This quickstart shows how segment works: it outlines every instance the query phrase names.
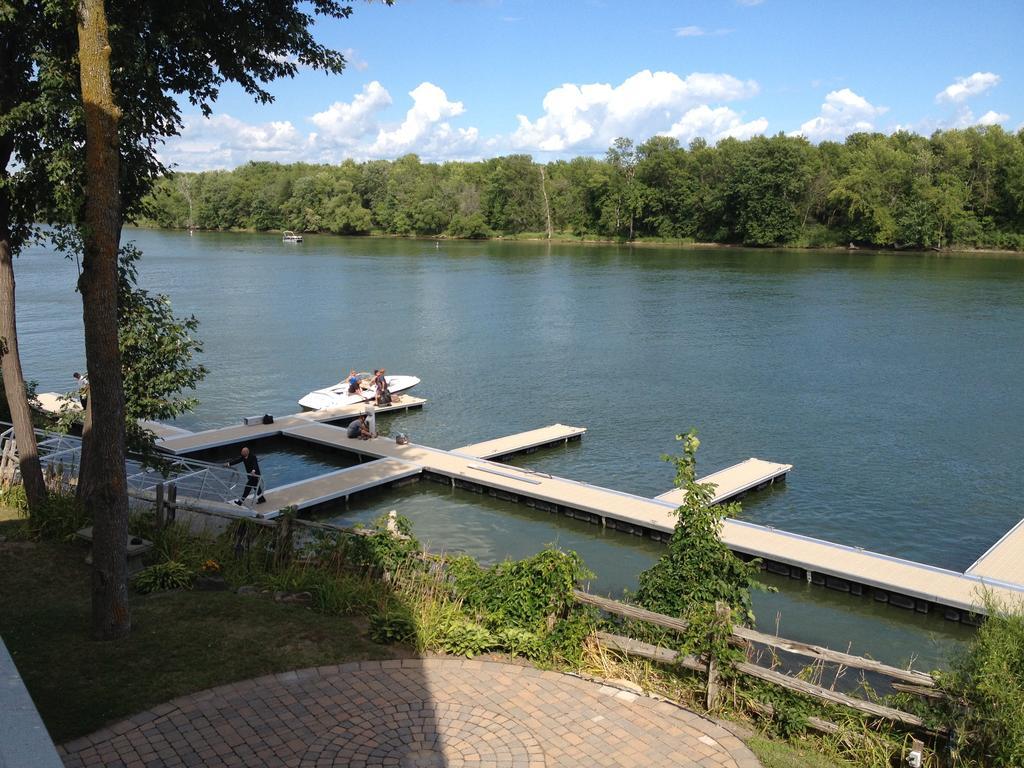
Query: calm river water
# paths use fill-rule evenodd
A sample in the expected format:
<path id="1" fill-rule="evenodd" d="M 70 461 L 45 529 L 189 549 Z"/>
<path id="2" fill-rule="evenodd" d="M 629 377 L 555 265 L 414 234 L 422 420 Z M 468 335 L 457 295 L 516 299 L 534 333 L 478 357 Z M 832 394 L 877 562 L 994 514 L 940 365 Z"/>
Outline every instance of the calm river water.
<path id="1" fill-rule="evenodd" d="M 589 427 L 582 443 L 521 458 L 522 465 L 625 491 L 654 496 L 671 487 L 673 473 L 660 454 L 676 451 L 675 433 L 698 428 L 702 475 L 751 456 L 794 464 L 788 483 L 744 499 L 744 519 L 960 571 L 1022 517 L 1024 425 L 1024 259 L 877 253 L 657 249 L 488 242 L 480 243 L 308 237 L 302 245 L 284 245 L 276 235 L 172 233 L 129 229 L 124 235 L 143 248 L 142 285 L 170 294 L 176 312 L 198 315 L 209 375 L 198 392 L 202 405 L 179 424 L 191 428 L 225 425 L 255 413 L 291 414 L 305 392 L 335 382 L 351 367 L 419 375 L 426 409 L 379 420 L 381 426 L 437 447 L 452 447 L 557 422 Z M 393 507 L 414 520 L 418 535 L 436 549 L 463 550 L 488 561 L 533 553 L 550 542 L 580 551 L 596 574 L 595 589 L 621 590 L 658 556 L 659 545 L 476 495 L 424 483 L 324 512 L 324 518 L 364 522 Z M 926 665 L 939 663 L 969 633 L 936 617 L 922 617 L 782 579 L 779 593 L 757 595 L 758 622 L 790 636 L 899 662 L 914 654 Z M 26 375 L 39 381 L 40 391 L 73 389 L 72 370 L 85 368 L 75 263 L 37 249 L 17 260 L 19 329 Z M 268 485 L 290 482 L 342 461 L 335 455 L 274 442 L 259 449 Z"/>

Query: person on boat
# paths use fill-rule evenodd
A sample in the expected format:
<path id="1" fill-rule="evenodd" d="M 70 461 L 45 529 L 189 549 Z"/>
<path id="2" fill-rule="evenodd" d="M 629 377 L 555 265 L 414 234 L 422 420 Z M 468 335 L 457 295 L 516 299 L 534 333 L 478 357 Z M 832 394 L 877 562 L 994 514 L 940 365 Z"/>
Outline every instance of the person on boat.
<path id="1" fill-rule="evenodd" d="M 374 382 L 376 395 L 375 400 L 377 406 L 386 406 L 392 403 L 393 397 L 389 389 L 385 374 L 386 374 L 386 369 L 381 369 L 375 371 Z"/>
<path id="2" fill-rule="evenodd" d="M 243 462 L 246 472 L 247 481 L 242 495 L 239 499 L 235 499 L 234 503 L 241 506 L 251 491 L 254 495 L 259 494 L 255 503 L 260 504 L 266 501 L 262 491 L 262 483 L 261 472 L 256 455 L 247 446 L 243 446 L 238 457 L 224 464 L 226 468 Z"/>
<path id="3" fill-rule="evenodd" d="M 371 431 L 369 424 L 367 422 L 367 416 L 365 412 L 360 414 L 358 418 L 349 423 L 346 433 L 349 439 L 359 439 L 366 440 L 376 436 Z"/>
<path id="4" fill-rule="evenodd" d="M 347 378 L 348 386 L 348 394 L 358 394 L 360 390 L 360 381 L 357 373 L 353 368 L 349 373 Z"/>

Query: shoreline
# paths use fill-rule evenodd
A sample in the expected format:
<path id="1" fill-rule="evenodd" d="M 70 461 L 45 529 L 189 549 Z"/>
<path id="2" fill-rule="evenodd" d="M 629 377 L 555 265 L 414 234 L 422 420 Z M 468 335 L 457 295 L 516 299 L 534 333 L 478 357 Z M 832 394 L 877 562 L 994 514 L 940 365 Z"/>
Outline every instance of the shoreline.
<path id="1" fill-rule="evenodd" d="M 565 245 L 596 246 L 624 246 L 642 248 L 669 248 L 681 250 L 747 250 L 768 251 L 781 250 L 832 253 L 854 253 L 858 252 L 924 255 L 933 254 L 941 256 L 981 256 L 994 255 L 1024 258 L 1024 251 L 1000 249 L 957 247 L 937 249 L 889 248 L 878 246 L 812 246 L 788 245 L 756 246 L 730 243 L 654 240 L 585 239 L 572 237 L 539 237 L 499 236 L 484 238 L 456 238 L 444 235 L 429 236 L 374 233 L 359 235 L 345 235 L 326 232 L 304 232 L 300 234 L 349 239 L 388 239 L 418 241 L 453 242 L 546 243 Z M 259 230 L 247 228 L 219 229 L 191 229 L 162 227 L 132 222 L 128 227 L 156 231 L 177 232 L 261 234 L 280 234 L 285 230 Z"/>

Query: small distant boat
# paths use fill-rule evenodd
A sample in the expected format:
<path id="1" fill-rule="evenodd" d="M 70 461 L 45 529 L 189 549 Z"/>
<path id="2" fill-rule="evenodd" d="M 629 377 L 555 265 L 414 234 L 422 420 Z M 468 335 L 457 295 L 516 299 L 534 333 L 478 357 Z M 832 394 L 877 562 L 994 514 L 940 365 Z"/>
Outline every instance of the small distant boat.
<path id="1" fill-rule="evenodd" d="M 282 237 L 282 241 L 286 243 L 299 243 L 303 242 L 303 237 L 302 235 L 289 230 L 285 230 Z"/>
<path id="2" fill-rule="evenodd" d="M 360 381 L 365 383 L 366 389 L 361 390 L 358 394 L 348 394 L 348 380 L 343 380 L 332 386 L 310 392 L 298 401 L 301 407 L 311 410 L 319 410 L 363 403 L 372 403 L 375 399 L 375 391 L 372 385 L 372 374 L 364 372 L 358 374 Z M 402 375 L 386 375 L 385 379 L 392 396 L 410 389 L 420 383 L 420 379 L 414 376 Z"/>

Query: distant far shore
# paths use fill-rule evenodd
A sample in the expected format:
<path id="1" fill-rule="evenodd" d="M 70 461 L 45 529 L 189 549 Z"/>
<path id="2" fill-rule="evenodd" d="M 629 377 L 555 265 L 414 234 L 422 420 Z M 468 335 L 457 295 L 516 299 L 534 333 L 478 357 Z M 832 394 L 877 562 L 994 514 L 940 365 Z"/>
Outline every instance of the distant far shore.
<path id="1" fill-rule="evenodd" d="M 980 255 L 995 255 L 1024 257 L 1024 252 L 1008 249 L 979 248 L 967 246 L 957 246 L 938 248 L 899 248 L 870 245 L 817 245 L 785 244 L 765 246 L 734 243 L 699 242 L 683 239 L 642 238 L 629 240 L 588 236 L 584 237 L 563 233 L 555 233 L 549 238 L 542 233 L 522 233 L 515 235 L 498 235 L 489 237 L 457 238 L 446 235 L 402 235 L 378 232 L 363 234 L 338 234 L 326 232 L 302 232 L 303 235 L 316 235 L 333 238 L 362 239 L 387 239 L 416 241 L 457 242 L 549 242 L 565 245 L 601 246 L 616 245 L 643 248 L 670 248 L 687 250 L 734 249 L 769 251 L 774 250 L 793 250 L 831 253 L 864 251 L 873 252 L 954 255 L 963 256 Z M 215 233 L 282 234 L 282 229 L 259 230 L 248 228 L 214 229 L 161 227 L 146 223 L 134 223 L 131 227 L 159 231 Z"/>

